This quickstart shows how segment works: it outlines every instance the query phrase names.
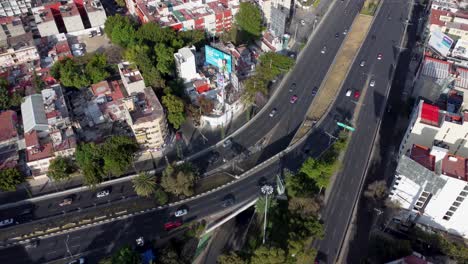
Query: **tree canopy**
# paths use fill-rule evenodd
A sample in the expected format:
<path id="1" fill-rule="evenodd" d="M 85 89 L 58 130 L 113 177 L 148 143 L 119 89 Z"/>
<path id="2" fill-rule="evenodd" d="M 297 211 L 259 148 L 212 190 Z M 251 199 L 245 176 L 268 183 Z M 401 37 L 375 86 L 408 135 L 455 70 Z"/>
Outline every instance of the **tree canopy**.
<path id="1" fill-rule="evenodd" d="M 74 169 L 71 158 L 59 156 L 57 157 L 51 161 L 48 170 L 47 175 L 56 181 L 60 181 L 65 180 L 70 178 L 70 174 L 73 173 Z"/>
<path id="2" fill-rule="evenodd" d="M 17 107 L 21 105 L 22 101 L 22 96 L 16 92 L 12 94 L 11 95 L 8 89 L 8 83 L 6 79 L 0 78 L 0 111 L 9 109 L 13 107 Z"/>
<path id="3" fill-rule="evenodd" d="M 105 55 L 101 54 L 95 54 L 87 63 L 85 67 L 85 72 L 87 76 L 88 76 L 92 83 L 97 83 L 108 78 L 110 75 L 109 71 L 107 69 L 108 64 L 107 63 L 107 59 Z"/>
<path id="4" fill-rule="evenodd" d="M 234 252 L 230 252 L 230 253 L 218 256 L 217 261 L 218 264 L 245 264 L 246 262 L 238 255 Z"/>
<path id="5" fill-rule="evenodd" d="M 161 181 L 161 185 L 165 191 L 173 194 L 178 196 L 182 195 L 187 196 L 191 196 L 194 192 L 193 188 L 195 183 L 196 175 L 194 170 L 189 166 L 185 166 L 173 167 L 172 165 L 168 165 L 164 171 L 162 175 Z"/>
<path id="6" fill-rule="evenodd" d="M 241 30 L 241 33 L 244 37 L 244 41 L 253 41 L 259 38 L 264 28 L 263 25 L 263 21 L 262 14 L 259 8 L 255 4 L 248 2 L 241 2 L 239 12 L 237 13 L 235 18 L 236 24 Z"/>
<path id="7" fill-rule="evenodd" d="M 51 67 L 51 74 L 55 79 L 60 80 L 61 84 L 68 87 L 73 87 L 81 89 L 81 88 L 89 86 L 92 82 L 84 70 L 84 67 L 73 60 L 74 59 L 66 58 L 63 60 L 58 61 Z"/>
<path id="8" fill-rule="evenodd" d="M 138 196 L 149 197 L 155 193 L 156 189 L 156 179 L 154 176 L 147 173 L 140 173 L 137 177 L 133 178 L 132 183 L 133 183 L 133 187 Z"/>
<path id="9" fill-rule="evenodd" d="M 185 122 L 185 117 L 184 104 L 183 100 L 176 96 L 171 94 L 168 94 L 162 97 L 162 103 L 166 108 L 168 110 L 168 114 L 167 118 L 169 123 L 176 129 L 179 129 L 181 125 Z"/>
<path id="10" fill-rule="evenodd" d="M 16 186 L 24 181 L 24 179 L 18 169 L 14 168 L 8 168 L 0 170 L 0 190 L 5 191 L 14 191 L 16 190 Z"/>

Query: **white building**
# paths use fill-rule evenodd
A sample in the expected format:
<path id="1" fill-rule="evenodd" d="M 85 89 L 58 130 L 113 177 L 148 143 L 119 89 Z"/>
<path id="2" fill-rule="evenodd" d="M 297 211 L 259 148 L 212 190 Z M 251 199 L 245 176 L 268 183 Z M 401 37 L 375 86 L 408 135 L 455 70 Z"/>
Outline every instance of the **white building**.
<path id="1" fill-rule="evenodd" d="M 185 47 L 180 49 L 179 49 L 177 53 L 174 54 L 175 61 L 178 77 L 183 79 L 185 81 L 183 82 L 188 82 L 197 77 L 195 57 L 194 51 L 195 52 L 194 48 L 189 48 Z"/>
<path id="2" fill-rule="evenodd" d="M 70 2 L 65 5 L 63 5 L 59 7 L 61 14 L 66 30 L 68 33 L 72 32 L 81 31 L 85 29 L 81 16 L 75 3 L 74 2 Z"/>
<path id="3" fill-rule="evenodd" d="M 0 3 L 0 17 L 17 16 L 24 14 L 27 14 L 29 10 L 31 7 L 31 0 L 1 0 Z"/>
<path id="4" fill-rule="evenodd" d="M 49 128 L 49 126 L 44 109 L 43 99 L 41 94 L 34 94 L 24 98 L 24 102 L 21 105 L 21 110 L 23 122 L 23 127 L 25 134 L 33 130 L 42 131 L 47 131 Z"/>
<path id="5" fill-rule="evenodd" d="M 33 14 L 35 19 L 36 25 L 39 32 L 42 37 L 45 37 L 59 34 L 60 33 L 58 28 L 55 22 L 55 20 L 50 7 L 44 7 L 40 6 L 42 7 L 36 7 L 32 9 Z"/>
<path id="6" fill-rule="evenodd" d="M 92 28 L 100 27 L 104 26 L 105 22 L 107 18 L 104 8 L 99 0 L 87 0 L 89 1 L 84 1 L 84 6 L 86 11 Z"/>
<path id="7" fill-rule="evenodd" d="M 410 220 L 438 230 L 446 231 L 452 234 L 468 238 L 468 226 L 465 221 L 468 217 L 468 202 L 464 201 L 468 193 L 468 149 L 466 143 L 468 139 L 468 112 L 462 115 L 453 113 L 459 111 L 444 111 L 435 106 L 420 101 L 413 113 L 412 120 L 401 145 L 399 153 L 399 161 L 390 195 L 390 199 L 396 202 L 405 210 L 398 218 L 403 221 Z M 451 102 L 449 95 L 449 108 L 453 109 Z"/>
<path id="8" fill-rule="evenodd" d="M 118 64 L 119 74 L 120 72 L 121 79 L 129 95 L 133 93 L 144 93 L 144 89 L 146 88 L 143 77 L 142 76 L 139 70 L 135 66 L 128 62 L 122 62 Z"/>
<path id="9" fill-rule="evenodd" d="M 40 58 L 36 47 L 33 42 L 33 39 L 31 33 L 27 33 L 22 35 L 14 37 L 7 38 L 7 45 L 0 47 L 0 66 L 4 67 L 8 67 L 22 64 L 27 62 L 31 62 L 37 60 Z"/>

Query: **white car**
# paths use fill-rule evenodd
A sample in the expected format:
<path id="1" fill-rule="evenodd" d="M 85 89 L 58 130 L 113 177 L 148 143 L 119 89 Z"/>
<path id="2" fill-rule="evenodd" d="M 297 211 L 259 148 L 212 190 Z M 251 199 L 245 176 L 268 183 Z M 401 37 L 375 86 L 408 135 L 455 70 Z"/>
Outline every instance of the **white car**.
<path id="1" fill-rule="evenodd" d="M 328 47 L 324 46 L 321 51 L 322 54 L 325 54 L 327 49 L 327 48 Z"/>
<path id="2" fill-rule="evenodd" d="M 304 26 L 305 25 L 305 21 L 304 20 L 300 20 L 301 25 Z"/>
<path id="3" fill-rule="evenodd" d="M 373 87 L 375 86 L 375 80 L 371 80 L 370 82 L 370 86 Z"/>
<path id="4" fill-rule="evenodd" d="M 140 237 L 136 239 L 136 242 L 138 246 L 143 246 L 144 244 L 144 238 L 142 237 Z"/>
<path id="5" fill-rule="evenodd" d="M 352 90 L 350 89 L 348 89 L 346 93 L 346 97 L 347 97 L 351 96 Z"/>
<path id="6" fill-rule="evenodd" d="M 97 196 L 95 197 L 100 198 L 108 196 L 110 194 L 110 190 L 103 190 L 99 192 L 95 195 Z"/>
<path id="7" fill-rule="evenodd" d="M 175 213 L 175 216 L 178 217 L 180 217 L 186 215 L 188 213 L 187 209 L 180 209 L 179 211 L 178 209 Z"/>
<path id="8" fill-rule="evenodd" d="M 72 50 L 80 50 L 84 49 L 84 46 L 80 43 L 76 43 L 78 44 L 72 44 Z"/>

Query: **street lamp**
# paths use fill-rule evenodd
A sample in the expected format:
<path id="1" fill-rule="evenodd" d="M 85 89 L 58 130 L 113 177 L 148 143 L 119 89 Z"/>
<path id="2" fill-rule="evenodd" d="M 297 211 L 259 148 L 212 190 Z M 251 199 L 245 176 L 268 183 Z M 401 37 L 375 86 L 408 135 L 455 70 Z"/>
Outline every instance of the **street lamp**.
<path id="1" fill-rule="evenodd" d="M 265 185 L 261 187 L 261 191 L 265 196 L 266 201 L 265 203 L 265 207 L 264 224 L 264 229 L 263 240 L 263 244 L 265 244 L 266 232 L 267 219 L 268 201 L 268 196 L 272 194 L 273 192 L 273 187 L 269 185 Z"/>
<path id="2" fill-rule="evenodd" d="M 71 259 L 73 255 L 72 255 L 70 250 L 69 247 L 68 243 L 69 239 L 69 235 L 67 235 L 67 238 L 65 242 L 66 249 L 68 253 L 70 256 Z"/>

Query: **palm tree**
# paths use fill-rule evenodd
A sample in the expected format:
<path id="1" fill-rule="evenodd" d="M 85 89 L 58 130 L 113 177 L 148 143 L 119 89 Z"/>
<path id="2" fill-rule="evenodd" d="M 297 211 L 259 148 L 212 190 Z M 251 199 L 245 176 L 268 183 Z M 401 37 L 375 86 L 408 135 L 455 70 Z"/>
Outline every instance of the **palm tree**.
<path id="1" fill-rule="evenodd" d="M 146 173 L 140 173 L 139 175 L 132 180 L 133 185 L 134 189 L 138 196 L 149 197 L 156 191 L 156 181 L 154 176 Z"/>

